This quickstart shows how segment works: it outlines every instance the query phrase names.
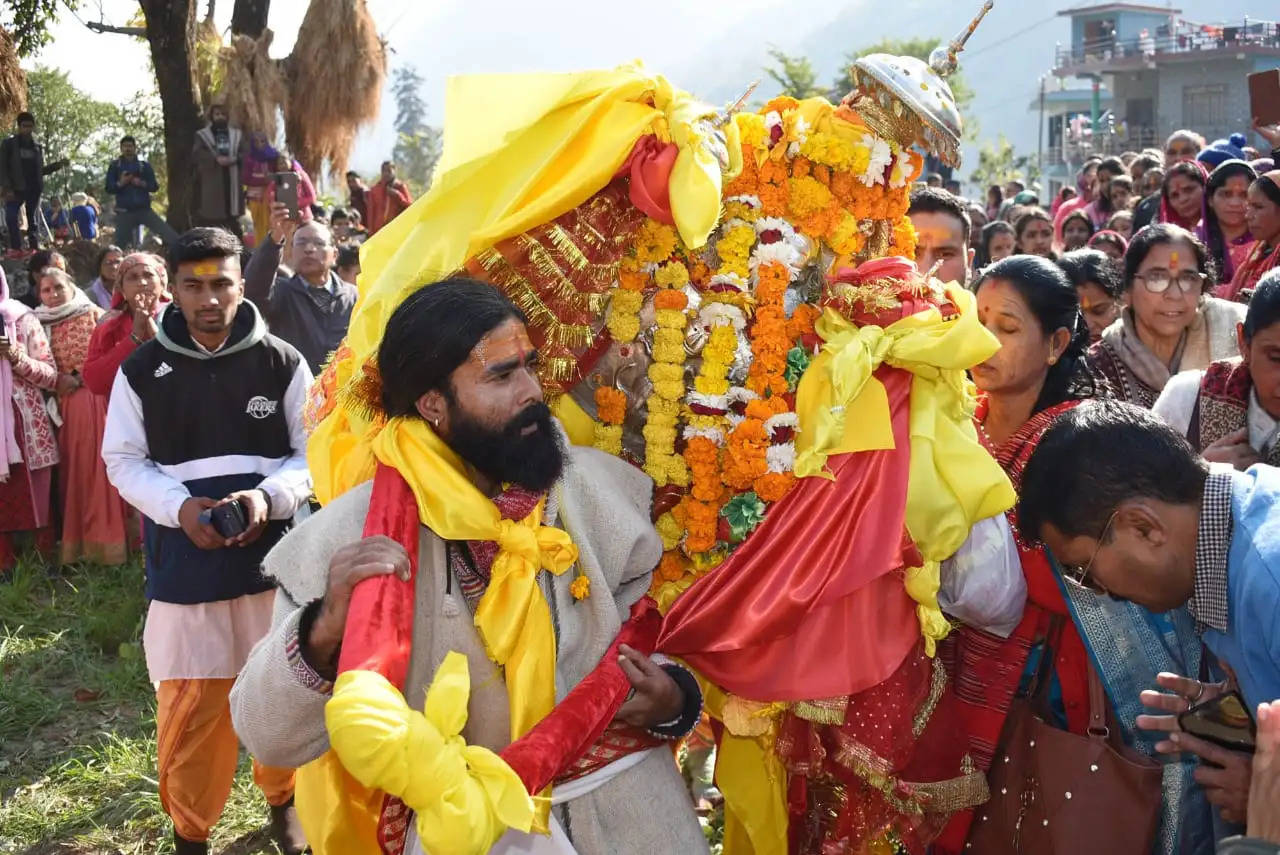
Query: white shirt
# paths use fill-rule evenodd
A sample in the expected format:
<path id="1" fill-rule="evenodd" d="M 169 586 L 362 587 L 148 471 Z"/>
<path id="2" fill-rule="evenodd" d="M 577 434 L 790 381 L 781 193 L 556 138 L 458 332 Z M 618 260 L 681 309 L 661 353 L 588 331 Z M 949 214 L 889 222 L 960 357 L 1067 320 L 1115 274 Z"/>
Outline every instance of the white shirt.
<path id="1" fill-rule="evenodd" d="M 1205 371 L 1200 370 L 1183 371 L 1170 379 L 1153 407 L 1153 413 L 1183 435 L 1187 436 Z M 1265 457 L 1280 437 L 1280 422 L 1270 416 L 1258 401 L 1255 391 L 1251 391 L 1247 409 L 1248 444 L 1260 455 Z"/>

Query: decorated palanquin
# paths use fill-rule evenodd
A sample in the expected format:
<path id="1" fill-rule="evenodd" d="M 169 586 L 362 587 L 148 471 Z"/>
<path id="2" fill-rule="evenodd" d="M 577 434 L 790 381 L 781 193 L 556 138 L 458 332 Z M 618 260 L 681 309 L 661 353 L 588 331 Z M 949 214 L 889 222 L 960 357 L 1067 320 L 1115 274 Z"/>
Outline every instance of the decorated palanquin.
<path id="1" fill-rule="evenodd" d="M 945 81 L 966 34 L 926 62 L 880 54 L 857 61 L 854 90 L 841 103 L 777 98 L 755 111 L 709 109 L 638 66 L 581 74 L 462 78 L 450 83 L 442 172 L 428 195 L 369 241 L 362 257 L 361 295 L 348 338 L 314 388 L 309 456 L 319 498 L 325 502 L 370 476 L 370 444 L 379 429 L 376 354 L 382 328 L 394 307 L 421 285 L 458 271 L 491 282 L 522 308 L 540 353 L 545 392 L 573 440 L 624 458 L 651 475 L 656 487 L 653 516 L 665 547 L 647 606 L 623 629 L 630 644 L 681 659 L 699 674 L 719 743 L 716 779 L 726 801 L 726 853 L 922 852 L 955 812 L 987 800 L 986 781 L 967 756 L 935 645 L 950 629 L 937 603 L 940 563 L 959 548 L 976 521 L 1003 513 L 1015 500 L 1008 480 L 976 439 L 966 372 L 999 346 L 977 321 L 972 294 L 917 269 L 907 198 L 925 149 L 953 163 L 958 157 L 959 117 Z M 512 728 L 516 741 L 500 755 L 534 795 L 591 754 L 628 687 L 610 656 L 535 727 Z M 384 828 L 399 793 L 359 773 L 374 819 Z"/>

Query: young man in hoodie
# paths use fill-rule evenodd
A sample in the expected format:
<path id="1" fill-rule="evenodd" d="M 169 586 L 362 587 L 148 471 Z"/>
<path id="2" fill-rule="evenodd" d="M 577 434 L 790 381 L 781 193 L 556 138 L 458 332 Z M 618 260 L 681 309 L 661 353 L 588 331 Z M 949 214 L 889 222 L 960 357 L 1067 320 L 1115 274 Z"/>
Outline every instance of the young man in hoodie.
<path id="1" fill-rule="evenodd" d="M 239 241 L 224 230 L 198 227 L 180 236 L 169 251 L 173 302 L 160 318 L 156 337 L 138 347 L 120 368 L 112 389 L 102 451 L 109 476 L 124 498 L 144 513 L 148 611 L 144 641 L 150 680 L 157 685 L 158 775 L 161 802 L 174 823 L 177 853 L 207 853 L 207 839 L 230 793 L 238 760 L 238 744 L 231 721 L 227 695 L 251 648 L 270 629 L 274 586 L 258 570 L 263 558 L 289 527 L 290 519 L 311 493 L 302 420 L 303 404 L 313 375 L 296 348 L 269 334 L 257 309 L 243 295 Z M 255 764 L 254 777 L 271 807 L 273 831 L 284 853 L 301 853 L 306 846 L 293 809 L 293 770 Z M 218 529 L 211 520 L 237 505 L 244 529 Z"/>

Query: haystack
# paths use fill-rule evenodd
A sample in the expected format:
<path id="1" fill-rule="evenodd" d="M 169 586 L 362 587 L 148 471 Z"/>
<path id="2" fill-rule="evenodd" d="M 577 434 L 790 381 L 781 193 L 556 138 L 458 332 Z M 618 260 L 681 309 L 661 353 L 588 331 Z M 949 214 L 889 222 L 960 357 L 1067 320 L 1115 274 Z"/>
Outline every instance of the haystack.
<path id="1" fill-rule="evenodd" d="M 387 67 L 386 51 L 364 0 L 311 0 L 287 66 L 288 96 L 284 109 L 289 148 L 311 174 L 317 174 L 327 159 L 331 174 L 338 177 L 344 172 L 358 129 L 377 118 Z"/>
<path id="2" fill-rule="evenodd" d="M 277 141 L 279 131 L 278 114 L 287 101 L 287 88 L 281 63 L 268 55 L 274 34 L 267 28 L 257 40 L 245 35 L 233 35 L 229 46 L 223 47 L 220 55 L 224 81 L 218 98 L 229 108 L 232 123 L 249 131 L 263 131 L 271 142 Z"/>
<path id="3" fill-rule="evenodd" d="M 26 108 L 27 85 L 25 74 L 20 66 L 15 43 L 7 31 L 0 27 L 0 128 L 8 129 L 18 113 Z"/>

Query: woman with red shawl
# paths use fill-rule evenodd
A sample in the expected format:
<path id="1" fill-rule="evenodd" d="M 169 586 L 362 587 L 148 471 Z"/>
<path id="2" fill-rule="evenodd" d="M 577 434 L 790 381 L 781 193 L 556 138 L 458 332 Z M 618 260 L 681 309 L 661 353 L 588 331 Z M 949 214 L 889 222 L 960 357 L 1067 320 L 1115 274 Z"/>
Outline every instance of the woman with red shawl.
<path id="1" fill-rule="evenodd" d="M 1085 360 L 1090 334 L 1080 313 L 1077 292 L 1063 272 L 1048 260 L 1031 256 L 1014 256 L 986 269 L 976 288 L 979 319 L 1001 341 L 1001 350 L 971 372 L 981 394 L 976 418 L 981 438 L 1018 488 L 1022 470 L 1043 433 L 1060 414 L 1095 392 Z M 1025 671 L 1055 624 L 1062 627 L 1052 668 L 1061 693 L 1060 725 L 1079 735 L 1085 733 L 1089 719 L 1087 650 L 1075 627 L 1044 548 L 1016 540 L 1029 595 L 1023 618 L 1007 639 L 961 624 L 942 647 L 950 661 L 959 717 L 968 735 L 970 755 L 984 772 L 990 768 L 1012 700 Z M 962 853 L 973 815 L 971 811 L 956 816 L 935 848 L 942 853 Z M 1009 511 L 1010 521 L 1016 526 L 1015 511 Z"/>
<path id="2" fill-rule="evenodd" d="M 1280 267 L 1280 208 L 1280 170 L 1275 170 L 1258 177 L 1249 187 L 1246 220 L 1250 233 L 1256 241 L 1246 260 L 1239 266 L 1224 296 L 1228 299 L 1240 299 L 1256 288 L 1258 281 L 1269 271 Z"/>
<path id="3" fill-rule="evenodd" d="M 1169 167 L 1164 178 L 1161 191 L 1161 201 L 1158 222 L 1174 224 L 1195 234 L 1202 220 L 1208 176 L 1204 166 L 1196 160 L 1179 162 Z"/>
<path id="4" fill-rule="evenodd" d="M 138 346 L 156 336 L 158 315 L 168 303 L 166 267 L 162 259 L 152 253 L 133 253 L 120 262 L 117 278 L 120 287 L 113 299 L 111 310 L 103 316 L 90 341 L 82 372 L 85 385 L 96 395 L 108 398 L 119 367 Z"/>

